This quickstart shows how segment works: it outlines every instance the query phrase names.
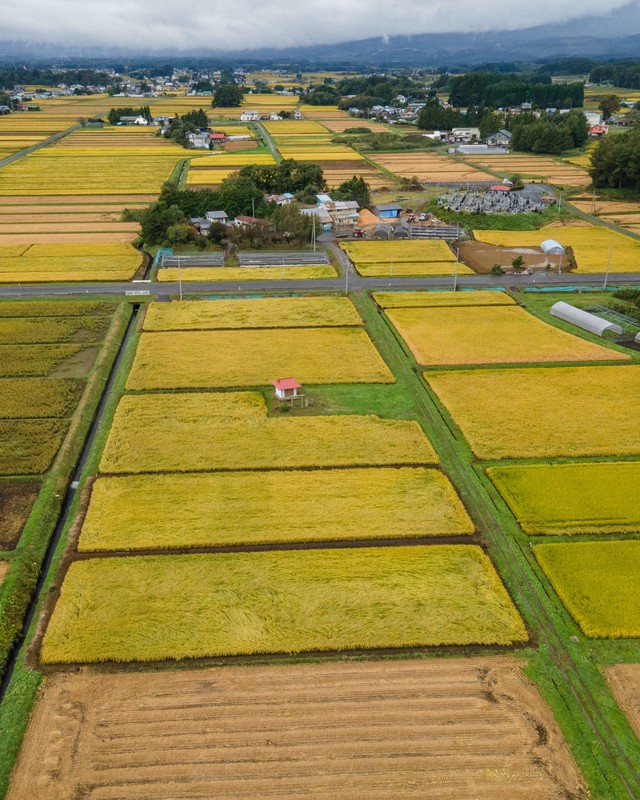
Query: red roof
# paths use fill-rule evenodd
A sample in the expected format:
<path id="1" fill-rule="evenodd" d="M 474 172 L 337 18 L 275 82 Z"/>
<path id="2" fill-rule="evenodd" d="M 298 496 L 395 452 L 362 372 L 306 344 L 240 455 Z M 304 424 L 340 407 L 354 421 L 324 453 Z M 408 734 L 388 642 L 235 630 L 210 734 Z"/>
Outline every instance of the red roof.
<path id="1" fill-rule="evenodd" d="M 210 139 L 221 140 L 219 139 L 224 139 L 226 138 L 224 133 L 211 133 L 210 135 Z"/>
<path id="2" fill-rule="evenodd" d="M 302 388 L 302 385 L 292 378 L 286 378 L 282 379 L 275 380 L 271 382 L 276 389 L 284 390 L 291 389 L 297 389 Z"/>
<path id="3" fill-rule="evenodd" d="M 490 187 L 490 190 L 493 191 L 507 192 L 511 190 L 506 186 L 501 184 L 497 184 Z"/>

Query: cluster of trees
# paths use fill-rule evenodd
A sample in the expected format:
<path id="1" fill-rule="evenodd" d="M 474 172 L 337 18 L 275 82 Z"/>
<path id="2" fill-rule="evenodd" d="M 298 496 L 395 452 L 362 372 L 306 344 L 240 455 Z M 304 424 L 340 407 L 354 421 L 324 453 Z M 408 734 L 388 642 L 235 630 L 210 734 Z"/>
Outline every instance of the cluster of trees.
<path id="1" fill-rule="evenodd" d="M 588 140 L 589 130 L 585 115 L 580 111 L 572 111 L 566 114 L 543 115 L 539 118 L 529 114 L 516 117 L 512 127 L 512 149 L 520 151 L 528 151 L 536 153 L 557 154 L 576 148 L 583 147 Z"/>
<path id="2" fill-rule="evenodd" d="M 591 162 L 590 175 L 596 188 L 630 189 L 640 193 L 640 127 L 636 127 L 622 134 L 603 138 L 591 154 Z"/>
<path id="3" fill-rule="evenodd" d="M 221 81 L 216 88 L 214 94 L 212 104 L 213 107 L 238 107 L 242 104 L 244 93 L 241 86 L 233 82 L 227 82 Z"/>
<path id="4" fill-rule="evenodd" d="M 12 90 L 14 85 L 32 84 L 50 87 L 54 87 L 62 83 L 66 85 L 79 84 L 83 86 L 90 85 L 98 85 L 103 86 L 111 83 L 112 79 L 103 72 L 92 69 L 72 69 L 54 72 L 48 69 L 28 68 L 13 66 L 8 66 L 0 69 L 0 88 Z"/>
<path id="5" fill-rule="evenodd" d="M 202 128 L 208 128 L 208 121 L 206 112 L 201 108 L 197 110 L 193 110 L 182 115 L 177 114 L 172 120 L 164 136 L 168 139 L 184 146 L 187 144 L 187 133 L 199 131 Z"/>
<path id="6" fill-rule="evenodd" d="M 588 80 L 592 83 L 610 83 L 616 86 L 633 89 L 640 88 L 640 61 L 636 60 L 627 60 L 611 64 L 600 64 L 591 69 Z"/>
<path id="7" fill-rule="evenodd" d="M 327 187 L 321 167 L 315 163 L 298 161 L 291 159 L 283 159 L 280 163 L 272 165 L 247 165 L 241 168 L 239 174 L 242 177 L 250 179 L 261 191 L 269 194 L 289 192 L 293 194 L 297 194 L 309 188 L 313 190 L 313 196 Z"/>
<path id="8" fill-rule="evenodd" d="M 451 78 L 449 86 L 450 94 L 449 101 L 453 107 L 482 107 L 495 108 L 519 105 L 525 101 L 539 107 L 572 108 L 582 107 L 584 103 L 584 86 L 582 82 L 552 84 L 551 77 L 542 75 L 530 76 L 518 74 L 504 74 L 488 72 L 472 72 Z"/>
<path id="9" fill-rule="evenodd" d="M 107 116 L 109 123 L 113 125 L 117 124 L 121 119 L 123 117 L 134 117 L 143 116 L 150 124 L 153 118 L 153 117 L 149 106 L 143 106 L 138 108 L 130 107 L 111 108 Z"/>

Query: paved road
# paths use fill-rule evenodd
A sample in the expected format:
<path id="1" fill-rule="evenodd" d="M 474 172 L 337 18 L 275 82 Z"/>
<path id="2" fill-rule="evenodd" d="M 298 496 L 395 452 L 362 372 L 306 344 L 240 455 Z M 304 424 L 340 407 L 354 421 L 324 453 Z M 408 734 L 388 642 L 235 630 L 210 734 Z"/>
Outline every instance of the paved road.
<path id="1" fill-rule="evenodd" d="M 282 158 L 273 141 L 269 133 L 265 127 L 260 122 L 252 123 L 258 128 L 259 128 L 264 138 L 268 145 L 272 155 L 277 164 L 280 162 Z"/>

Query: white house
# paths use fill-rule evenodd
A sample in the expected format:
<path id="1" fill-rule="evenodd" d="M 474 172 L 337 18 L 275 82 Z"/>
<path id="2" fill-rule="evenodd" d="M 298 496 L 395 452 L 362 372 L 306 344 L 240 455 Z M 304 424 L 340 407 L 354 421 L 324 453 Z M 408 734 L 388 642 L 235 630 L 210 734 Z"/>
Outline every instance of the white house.
<path id="1" fill-rule="evenodd" d="M 259 112 L 251 110 L 247 110 L 240 114 L 240 121 L 245 122 L 254 122 L 260 120 L 260 116 Z"/>
<path id="2" fill-rule="evenodd" d="M 278 379 L 271 382 L 275 389 L 276 399 L 293 402 L 296 398 L 304 396 L 300 392 L 302 385 L 293 378 L 285 378 L 281 379 Z"/>

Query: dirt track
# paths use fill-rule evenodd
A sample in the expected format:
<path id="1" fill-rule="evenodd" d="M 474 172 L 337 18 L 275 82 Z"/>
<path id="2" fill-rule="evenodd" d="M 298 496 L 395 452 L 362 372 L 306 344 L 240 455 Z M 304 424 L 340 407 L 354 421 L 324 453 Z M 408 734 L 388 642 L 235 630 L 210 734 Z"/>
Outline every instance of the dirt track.
<path id="1" fill-rule="evenodd" d="M 617 702 L 626 715 L 637 736 L 640 738 L 640 664 L 621 664 L 605 669 L 605 675 L 610 685 Z"/>
<path id="2" fill-rule="evenodd" d="M 292 666 L 217 668 L 196 671 L 126 674 L 58 674 L 48 679 L 32 717 L 8 800 L 212 800 L 263 798 L 294 800 L 312 795 L 337 800 L 467 799 L 516 800 L 581 800 L 587 796 L 577 771 L 549 711 L 511 658 L 490 658 L 306 664 Z"/>

